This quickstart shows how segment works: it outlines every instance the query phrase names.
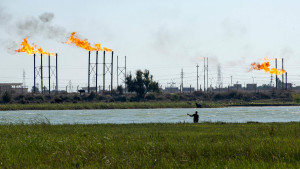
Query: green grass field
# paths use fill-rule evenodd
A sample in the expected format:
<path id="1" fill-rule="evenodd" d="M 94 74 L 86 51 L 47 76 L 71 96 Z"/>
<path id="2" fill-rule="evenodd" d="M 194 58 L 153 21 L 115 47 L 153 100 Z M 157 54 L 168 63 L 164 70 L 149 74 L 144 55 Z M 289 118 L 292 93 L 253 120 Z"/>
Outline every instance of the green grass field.
<path id="1" fill-rule="evenodd" d="M 0 125 L 0 168 L 300 168 L 300 123 L 251 123 L 241 124 L 207 123 L 194 124 L 186 123 L 179 124 L 129 124 L 61 125 L 35 124 L 29 125 Z"/>

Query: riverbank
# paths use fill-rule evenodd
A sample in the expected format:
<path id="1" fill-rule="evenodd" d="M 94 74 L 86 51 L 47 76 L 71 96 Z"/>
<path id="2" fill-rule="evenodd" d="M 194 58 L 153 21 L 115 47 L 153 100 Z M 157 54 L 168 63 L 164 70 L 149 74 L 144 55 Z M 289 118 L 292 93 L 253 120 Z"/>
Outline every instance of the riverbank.
<path id="1" fill-rule="evenodd" d="M 300 123 L 248 123 L 244 124 L 210 123 L 190 124 L 186 123 L 176 124 L 136 124 L 118 125 L 110 124 L 88 125 L 50 125 L 46 123 L 41 124 L 23 125 L 0 125 L 0 149 L 1 153 L 0 158 L 0 168 L 116 168 L 120 167 L 125 168 L 300 168 Z"/>
<path id="2" fill-rule="evenodd" d="M 259 103 L 252 102 L 250 103 L 240 102 L 236 103 L 226 102 L 228 103 L 219 102 L 195 102 L 191 101 L 179 102 L 163 102 L 155 101 L 151 102 L 146 102 L 91 102 L 69 103 L 40 103 L 20 104 L 16 103 L 10 104 L 0 104 L 0 111 L 15 110 L 70 110 L 93 109 L 142 109 L 165 108 L 197 108 L 196 103 L 200 105 L 203 108 L 218 108 L 222 107 L 243 106 L 300 106 L 299 104 L 291 102 L 284 103 L 280 102 L 268 103 L 263 102 Z"/>
<path id="3" fill-rule="evenodd" d="M 0 104 L 0 110 L 4 111 L 5 110 L 69 110 L 90 109 L 143 109 L 164 108 L 196 108 L 196 102 L 160 102 L 155 102 L 102 102 L 92 102 L 70 103 L 42 103 L 20 104 Z M 217 107 L 222 107 L 225 105 L 221 104 L 216 104 L 209 102 L 205 103 L 202 103 L 203 107 L 210 107 L 208 108 Z"/>

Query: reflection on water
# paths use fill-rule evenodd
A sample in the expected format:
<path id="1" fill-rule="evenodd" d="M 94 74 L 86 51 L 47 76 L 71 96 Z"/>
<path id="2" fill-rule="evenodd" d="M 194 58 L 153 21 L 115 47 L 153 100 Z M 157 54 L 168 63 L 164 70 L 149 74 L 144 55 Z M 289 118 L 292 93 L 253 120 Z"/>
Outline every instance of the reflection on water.
<path id="1" fill-rule="evenodd" d="M 0 111 L 0 124 L 15 123 L 32 123 L 42 121 L 50 121 L 51 124 L 72 124 L 76 123 L 83 124 L 112 123 L 116 123 L 120 124 L 127 123 L 173 123 L 186 122 L 190 123 L 194 120 L 185 114 L 189 113 L 193 113 L 197 110 L 199 113 L 199 122 L 235 122 L 244 123 L 249 121 L 262 122 L 281 122 L 300 121 L 300 107 L 231 107 L 229 108 L 208 108 L 198 109 L 194 108 L 172 109 L 123 109 L 101 110 L 38 110 L 4 111 Z"/>

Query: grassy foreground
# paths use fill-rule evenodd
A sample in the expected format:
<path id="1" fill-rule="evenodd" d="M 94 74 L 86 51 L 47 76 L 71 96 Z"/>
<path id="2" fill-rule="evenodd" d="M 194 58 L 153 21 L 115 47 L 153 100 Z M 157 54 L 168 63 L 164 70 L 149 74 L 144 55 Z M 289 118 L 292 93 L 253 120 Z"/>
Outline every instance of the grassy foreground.
<path id="1" fill-rule="evenodd" d="M 300 123 L 258 123 L 236 124 L 212 123 L 191 124 L 185 123 L 181 124 L 128 124 L 124 125 L 110 124 L 84 125 L 50 125 L 46 124 L 18 125 L 0 125 L 0 168 L 300 168 Z"/>

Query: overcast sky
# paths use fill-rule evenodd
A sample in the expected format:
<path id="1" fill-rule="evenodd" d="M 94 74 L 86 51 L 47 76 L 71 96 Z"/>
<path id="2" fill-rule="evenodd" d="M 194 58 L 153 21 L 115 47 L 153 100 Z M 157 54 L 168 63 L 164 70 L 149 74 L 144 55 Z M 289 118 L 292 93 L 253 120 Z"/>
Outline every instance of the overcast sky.
<path id="1" fill-rule="evenodd" d="M 26 84 L 30 89 L 33 84 L 33 57 L 24 53 L 16 53 L 12 50 L 19 48 L 23 38 L 27 37 L 30 43 L 34 43 L 48 51 L 58 53 L 59 89 L 65 89 L 71 80 L 74 92 L 77 87 L 81 88 L 87 85 L 88 63 L 88 52 L 83 49 L 64 43 L 73 31 L 77 32 L 78 36 L 92 43 L 99 43 L 114 50 L 115 56 L 119 56 L 119 65 L 124 67 L 124 56 L 127 56 L 127 72 L 134 72 L 138 69 L 149 69 L 154 78 L 164 87 L 173 82 L 179 87 L 181 68 L 184 73 L 184 86 L 192 86 L 196 88 L 197 63 L 199 67 L 199 85 L 203 85 L 203 57 L 209 57 L 209 83 L 216 87 L 218 76 L 217 68 L 220 64 L 224 87 L 231 83 L 231 75 L 234 83 L 248 84 L 246 83 L 270 84 L 271 75 L 261 71 L 249 71 L 251 62 L 261 62 L 264 57 L 275 58 L 284 58 L 284 67 L 288 73 L 288 81 L 300 86 L 299 58 L 300 21 L 298 17 L 300 13 L 300 1 L 292 0 L 281 1 L 277 0 L 229 0 L 225 1 L 219 0 L 204 1 L 198 0 L 159 0 L 148 1 L 136 0 L 98 0 L 74 1 L 53 0 L 49 1 L 33 0 L 0 0 L 0 7 L 0 67 L 0 83 L 9 82 L 23 82 L 23 69 L 26 74 Z M 116 86 L 116 67 L 114 67 L 114 86 Z M 98 84 L 102 85 L 102 76 L 99 75 Z M 271 61 L 271 67 L 275 67 L 275 63 Z M 92 51 L 92 60 L 96 54 Z M 48 64 L 45 56 L 44 65 Z M 281 61 L 277 64 L 281 68 Z M 44 76 L 48 73 L 45 69 Z M 91 80 L 92 86 L 95 81 Z M 107 78 L 107 82 L 111 81 Z"/>

